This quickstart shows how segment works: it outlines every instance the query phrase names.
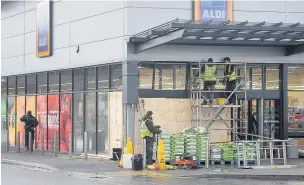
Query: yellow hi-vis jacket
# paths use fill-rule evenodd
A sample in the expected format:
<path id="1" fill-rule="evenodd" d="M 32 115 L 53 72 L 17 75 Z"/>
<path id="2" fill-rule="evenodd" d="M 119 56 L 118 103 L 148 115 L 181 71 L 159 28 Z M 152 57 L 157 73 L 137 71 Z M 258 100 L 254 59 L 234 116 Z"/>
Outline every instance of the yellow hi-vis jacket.
<path id="1" fill-rule="evenodd" d="M 147 127 L 145 121 L 143 120 L 141 124 L 141 138 L 149 137 L 153 137 L 153 133 L 151 132 L 150 131 Z"/>
<path id="2" fill-rule="evenodd" d="M 229 75 L 229 79 L 227 80 L 232 81 L 236 79 L 235 70 Z M 228 71 L 230 71 L 231 67 L 231 65 L 228 66 Z"/>
<path id="3" fill-rule="evenodd" d="M 216 81 L 215 72 L 216 74 L 216 65 L 211 66 L 207 65 L 205 65 L 205 71 L 203 76 L 203 80 L 206 81 Z"/>

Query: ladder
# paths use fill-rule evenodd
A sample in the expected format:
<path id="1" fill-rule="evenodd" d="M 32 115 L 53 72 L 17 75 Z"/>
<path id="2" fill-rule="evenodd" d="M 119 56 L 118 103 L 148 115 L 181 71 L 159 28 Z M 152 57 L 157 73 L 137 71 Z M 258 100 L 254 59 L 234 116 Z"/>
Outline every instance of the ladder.
<path id="1" fill-rule="evenodd" d="M 244 91 L 243 87 L 246 81 L 244 77 L 238 77 L 237 79 L 238 83 L 233 91 L 220 91 L 216 90 L 213 92 L 223 92 L 230 95 L 225 99 L 225 103 L 221 105 L 213 105 L 208 101 L 204 94 L 212 92 L 213 91 L 203 91 L 202 87 L 204 83 L 202 79 L 201 66 L 208 63 L 202 62 L 198 62 L 198 68 L 191 68 L 191 80 L 190 84 L 191 100 L 191 127 L 205 127 L 207 134 L 211 128 L 210 128 L 215 121 L 222 121 L 226 125 L 227 129 L 217 129 L 220 130 L 229 130 L 233 135 L 233 140 L 240 140 L 240 136 L 244 136 L 243 139 L 247 139 L 248 127 L 248 115 L 247 117 L 248 110 L 246 97 L 246 93 L 245 96 L 245 100 L 238 100 L 238 93 L 245 93 L 246 88 Z M 232 105 L 227 104 L 232 95 L 235 95 L 236 103 Z M 231 116 L 224 115 L 227 109 L 231 109 Z M 208 116 L 204 115 L 204 112 L 211 110 L 213 114 Z M 226 64 L 220 63 L 211 63 L 217 65 L 224 65 Z M 222 79 L 225 77 L 219 77 L 216 79 Z M 203 105 L 204 99 L 207 105 Z"/>

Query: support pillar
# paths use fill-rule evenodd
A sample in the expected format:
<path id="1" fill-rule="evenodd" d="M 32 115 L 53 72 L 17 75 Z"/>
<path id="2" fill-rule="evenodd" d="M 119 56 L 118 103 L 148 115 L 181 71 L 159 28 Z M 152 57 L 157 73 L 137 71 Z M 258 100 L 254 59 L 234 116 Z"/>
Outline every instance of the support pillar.
<path id="1" fill-rule="evenodd" d="M 287 64 L 280 64 L 280 71 L 279 75 L 280 79 L 280 102 L 280 107 L 279 111 L 280 119 L 279 118 L 280 124 L 280 132 L 279 130 L 280 139 L 284 140 L 288 139 L 288 68 Z"/>
<path id="2" fill-rule="evenodd" d="M 135 136 L 134 132 L 135 124 L 135 108 L 139 101 L 138 94 L 138 63 L 133 61 L 124 61 L 123 64 L 123 92 L 122 96 L 124 115 L 124 125 L 125 129 L 124 144 L 126 144 L 126 141 L 125 143 L 127 137 L 131 137 L 134 147 Z"/>

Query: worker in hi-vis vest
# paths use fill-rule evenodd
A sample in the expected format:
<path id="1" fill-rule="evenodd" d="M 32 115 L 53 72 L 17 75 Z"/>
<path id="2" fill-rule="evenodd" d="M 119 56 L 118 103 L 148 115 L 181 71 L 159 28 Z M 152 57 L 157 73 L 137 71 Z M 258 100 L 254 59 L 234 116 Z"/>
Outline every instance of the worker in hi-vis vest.
<path id="1" fill-rule="evenodd" d="M 228 97 L 236 87 L 236 78 L 235 69 L 235 65 L 231 64 L 231 61 L 229 57 L 225 57 L 224 60 L 224 61 L 226 64 L 225 68 L 226 84 L 226 97 Z M 236 98 L 235 93 L 233 93 L 229 100 L 229 104 L 235 104 L 236 101 L 235 96 Z"/>
<path id="2" fill-rule="evenodd" d="M 211 58 L 209 58 L 207 62 L 208 64 L 202 66 L 201 71 L 203 78 L 204 83 L 204 87 L 203 89 L 204 93 L 203 93 L 207 100 L 208 98 L 211 105 L 213 102 L 214 96 L 214 92 L 212 92 L 213 91 L 215 91 L 216 79 L 217 70 L 216 65 L 212 64 L 213 63 L 213 59 Z M 204 100 L 203 104 L 207 104 L 206 100 Z M 207 91 L 211 91 L 211 92 L 205 92 Z"/>
<path id="3" fill-rule="evenodd" d="M 161 133 L 161 130 L 158 129 L 154 126 L 152 117 L 153 113 L 152 111 L 147 111 L 146 115 L 142 118 L 141 129 L 141 138 L 144 138 L 146 141 L 146 148 L 147 164 L 149 165 L 153 164 L 153 149 L 154 135 L 158 133 Z"/>

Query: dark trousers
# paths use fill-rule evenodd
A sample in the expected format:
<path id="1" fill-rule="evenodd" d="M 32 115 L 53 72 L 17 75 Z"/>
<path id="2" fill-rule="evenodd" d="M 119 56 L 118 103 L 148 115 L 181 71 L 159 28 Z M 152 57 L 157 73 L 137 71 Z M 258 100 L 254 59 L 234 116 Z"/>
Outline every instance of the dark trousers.
<path id="1" fill-rule="evenodd" d="M 204 87 L 203 89 L 204 93 L 203 93 L 206 99 L 210 101 L 209 102 L 211 105 L 213 102 L 214 96 L 214 92 L 206 92 L 209 91 L 215 91 L 215 89 L 216 81 L 205 81 L 204 83 Z M 207 103 L 204 99 L 204 103 L 206 104 Z"/>
<path id="2" fill-rule="evenodd" d="M 153 143 L 154 141 L 152 137 L 145 137 L 146 141 L 146 150 L 147 160 L 147 164 L 149 165 L 153 164 Z"/>
<path id="3" fill-rule="evenodd" d="M 236 87 L 236 80 L 229 81 L 229 79 L 226 83 L 226 91 L 230 91 L 232 92 L 227 92 L 226 95 L 227 99 L 229 96 Z M 236 100 L 236 98 L 235 93 L 233 93 L 229 100 L 229 104 L 235 104 Z"/>
<path id="4" fill-rule="evenodd" d="M 31 133 L 31 140 L 32 138 L 31 147 L 32 145 L 31 149 L 33 150 L 33 145 L 34 141 L 33 143 L 34 139 L 34 131 L 29 130 L 25 130 L 25 148 L 28 149 L 29 149 L 29 143 L 30 145 L 29 140 L 29 136 Z"/>

